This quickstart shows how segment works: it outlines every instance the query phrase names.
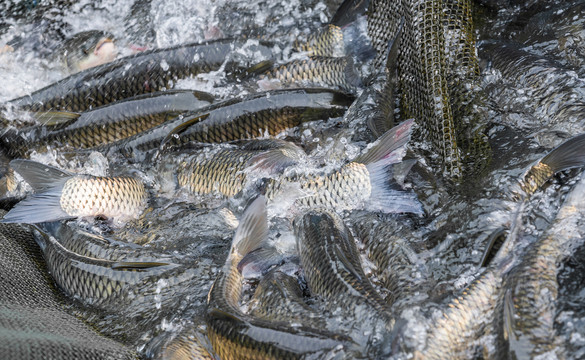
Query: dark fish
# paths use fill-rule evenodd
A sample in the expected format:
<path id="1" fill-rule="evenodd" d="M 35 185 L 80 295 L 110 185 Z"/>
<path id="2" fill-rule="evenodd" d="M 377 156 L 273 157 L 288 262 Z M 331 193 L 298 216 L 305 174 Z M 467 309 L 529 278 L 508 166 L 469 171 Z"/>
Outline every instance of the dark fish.
<path id="1" fill-rule="evenodd" d="M 459 297 L 453 299 L 448 305 L 449 307 L 435 323 L 430 334 L 428 335 L 426 348 L 421 355 L 420 359 L 441 359 L 450 358 L 465 359 L 471 356 L 468 352 L 474 341 L 486 331 L 488 316 L 494 312 L 499 294 L 505 290 L 502 286 L 502 278 L 511 268 L 514 262 L 510 251 L 516 242 L 521 226 L 524 206 L 529 197 L 553 174 L 549 170 L 560 171 L 568 168 L 585 165 L 585 147 L 581 145 L 585 138 L 585 134 L 569 140 L 552 151 L 528 171 L 526 176 L 522 177 L 521 182 L 523 188 L 527 189 L 520 198 L 520 202 L 508 236 L 489 266 L 467 287 Z M 547 165 L 544 172 L 542 164 Z"/>
<path id="2" fill-rule="evenodd" d="M 312 293 L 321 297 L 326 301 L 326 305 L 334 315 L 351 320 L 350 334 L 368 356 L 379 356 L 389 355 L 390 348 L 389 336 L 394 324 L 394 320 L 385 301 L 376 291 L 363 271 L 357 247 L 354 239 L 339 217 L 333 213 L 325 211 L 312 210 L 295 221 L 295 234 L 297 241 L 297 247 L 308 286 Z"/>
<path id="3" fill-rule="evenodd" d="M 117 49 L 112 35 L 104 31 L 92 30 L 77 33 L 65 40 L 59 53 L 59 55 L 64 66 L 71 73 L 75 73 L 93 67 L 107 63 L 115 59 L 117 55 Z"/>
<path id="4" fill-rule="evenodd" d="M 325 320 L 322 313 L 308 306 L 303 299 L 303 295 L 297 278 L 282 272 L 279 268 L 275 268 L 264 276 L 259 283 L 249 306 L 251 315 L 267 320 L 278 321 L 284 321 L 296 324 L 302 324 L 316 328 L 325 328 Z"/>
<path id="5" fill-rule="evenodd" d="M 274 179 L 269 182 L 266 189 L 266 195 L 269 200 L 275 202 L 288 198 L 294 201 L 293 205 L 303 208 L 325 207 L 339 211 L 347 209 L 364 208 L 374 211 L 423 213 L 422 208 L 415 194 L 402 191 L 399 185 L 391 181 L 392 164 L 400 163 L 405 152 L 404 146 L 409 141 L 413 121 L 407 121 L 389 130 L 379 139 L 379 143 L 364 154 L 332 173 L 326 175 L 316 176 L 303 175 Z"/>
<path id="6" fill-rule="evenodd" d="M 214 104 L 208 108 L 200 110 L 155 128 L 142 135 L 138 135 L 117 144 L 113 148 L 121 147 L 143 151 L 148 151 L 162 146 L 171 147 L 180 147 L 192 142 L 199 143 L 217 143 L 256 138 L 267 135 L 274 135 L 308 121 L 325 120 L 331 117 L 337 117 L 342 115 L 353 99 L 344 93 L 330 90 L 310 89 L 294 89 L 290 90 L 281 90 L 258 94 L 242 99 L 236 99 Z"/>
<path id="7" fill-rule="evenodd" d="M 207 322 L 209 338 L 217 355 L 223 359 L 286 359 L 317 358 L 346 354 L 349 342 L 347 338 L 321 330 L 312 329 L 302 325 L 293 327 L 286 323 L 262 320 L 243 313 L 239 306 L 243 284 L 243 278 L 236 266 L 245 255 L 259 246 L 266 239 L 268 228 L 266 217 L 265 201 L 263 197 L 259 197 L 247 208 L 235 234 L 230 252 L 221 273 L 214 283 L 208 295 Z"/>
<path id="8" fill-rule="evenodd" d="M 338 88 L 349 92 L 354 93 L 361 87 L 361 80 L 351 57 L 318 57 L 314 56 L 307 59 L 294 60 L 290 62 L 276 67 L 259 77 L 260 81 L 258 82 L 260 87 L 270 87 L 278 85 L 271 82 L 278 80 L 279 85 L 286 87 L 297 86 L 318 86 Z"/>
<path id="9" fill-rule="evenodd" d="M 368 213 L 351 222 L 357 236 L 365 245 L 366 254 L 375 266 L 372 270 L 384 289 L 388 290 L 388 294 L 385 299 L 388 304 L 392 305 L 398 300 L 407 298 L 415 292 L 418 286 L 417 281 L 413 278 L 412 273 L 416 267 L 419 256 L 414 244 L 409 241 L 408 234 L 412 232 L 412 228 L 405 224 L 406 219 L 379 219 L 376 214 Z"/>
<path id="10" fill-rule="evenodd" d="M 522 124 L 514 120 L 510 126 L 519 127 L 535 136 L 540 144 L 548 148 L 553 148 L 571 136 L 585 132 L 585 126 L 583 119 L 585 112 L 583 107 L 585 86 L 585 81 L 574 73 L 557 62 L 531 52 L 519 44 L 508 42 L 486 41 L 481 43 L 478 50 L 481 58 L 489 63 L 491 68 L 501 72 L 501 78 L 486 87 L 486 91 L 495 107 L 503 109 L 505 114 L 511 112 L 524 114 Z M 515 95 L 520 91 L 526 94 L 521 98 Z M 503 116 L 503 121 L 509 119 Z"/>
<path id="11" fill-rule="evenodd" d="M 531 359 L 553 351 L 563 343 L 557 337 L 554 327 L 559 286 L 556 279 L 562 262 L 582 241 L 580 221 L 584 214 L 583 197 L 585 193 L 585 180 L 581 179 L 568 196 L 558 212 L 556 218 L 547 231 L 535 242 L 531 244 L 523 255 L 521 260 L 505 277 L 502 291 L 498 299 L 495 324 L 497 337 L 496 349 L 497 359 Z M 562 351 L 556 357 L 564 358 Z"/>
<path id="12" fill-rule="evenodd" d="M 20 109 L 32 111 L 71 111 L 76 112 L 83 111 L 123 99 L 141 94 L 168 89 L 173 81 L 202 73 L 216 70 L 226 61 L 233 50 L 243 47 L 243 43 L 236 40 L 228 39 L 198 44 L 182 45 L 165 49 L 147 51 L 131 56 L 123 58 L 77 73 L 26 96 L 10 101 L 10 103 Z M 254 50 L 260 51 L 269 56 L 272 50 L 261 43 Z"/>
<path id="13" fill-rule="evenodd" d="M 101 177 L 86 175 L 75 175 L 43 164 L 28 160 L 12 160 L 11 167 L 19 174 L 37 191 L 15 206 L 10 212 L 6 214 L 2 222 L 17 223 L 37 223 L 78 217 L 97 216 L 101 215 L 116 220 L 125 220 L 138 218 L 146 207 L 148 199 L 147 193 L 142 181 L 133 177 L 122 176 L 116 177 Z"/>
<path id="14" fill-rule="evenodd" d="M 47 146 L 58 147 L 74 150 L 91 149 L 105 146 L 143 132 L 170 120 L 174 119 L 180 114 L 210 105 L 213 101 L 212 95 L 196 91 L 178 90 L 171 90 L 163 92 L 141 95 L 109 104 L 80 114 L 67 112 L 52 112 L 35 114 L 37 118 L 43 125 L 4 134 L 2 141 L 4 145 L 4 154 L 15 157 L 25 157 L 32 151 L 44 151 Z"/>
<path id="15" fill-rule="evenodd" d="M 115 311 L 124 307 L 135 301 L 154 310 L 155 304 L 156 289 L 158 280 L 163 279 L 170 285 L 177 286 L 184 281 L 191 279 L 194 275 L 181 265 L 175 259 L 168 256 L 137 256 L 135 250 L 130 250 L 124 260 L 115 260 L 101 259 L 79 255 L 65 248 L 56 240 L 56 236 L 62 236 L 72 233 L 62 229 L 62 225 L 42 224 L 35 228 L 35 238 L 42 250 L 50 273 L 62 290 L 68 295 L 88 305 L 110 311 Z M 84 240 L 82 233 L 77 240 Z"/>
<path id="16" fill-rule="evenodd" d="M 178 186 L 186 189 L 193 194 L 201 194 L 218 193 L 227 197 L 232 197 L 244 190 L 248 173 L 260 170 L 264 170 L 272 172 L 281 171 L 286 167 L 302 159 L 305 154 L 302 149 L 291 143 L 282 140 L 271 139 L 250 141 L 240 149 L 224 149 L 216 152 L 182 156 L 176 153 L 171 153 L 166 156 L 164 162 L 164 168 L 171 167 L 170 172 L 176 180 Z"/>

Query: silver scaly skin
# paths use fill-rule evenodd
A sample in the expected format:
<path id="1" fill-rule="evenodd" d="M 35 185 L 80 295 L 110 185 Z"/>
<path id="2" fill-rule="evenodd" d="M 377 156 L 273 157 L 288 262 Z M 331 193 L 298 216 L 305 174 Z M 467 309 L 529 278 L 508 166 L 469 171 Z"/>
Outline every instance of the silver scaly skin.
<path id="1" fill-rule="evenodd" d="M 267 321 L 243 313 L 239 306 L 244 279 L 236 266 L 245 255 L 259 246 L 266 236 L 267 232 L 265 201 L 264 197 L 258 197 L 247 209 L 236 232 L 230 252 L 221 273 L 214 283 L 209 293 L 206 319 L 209 338 L 217 355 L 222 359 L 300 359 L 309 357 L 318 358 L 326 356 L 343 356 L 351 341 L 345 337 L 324 331 L 310 328 L 305 326 L 293 327 L 284 322 Z"/>
<path id="2" fill-rule="evenodd" d="M 359 254 L 354 238 L 338 216 L 331 212 L 324 210 L 311 210 L 295 220 L 295 232 L 297 247 L 308 285 L 312 293 L 323 298 L 332 313 L 346 319 L 351 319 L 352 324 L 346 329 L 355 341 L 362 345 L 362 352 L 370 356 L 379 356 L 388 355 L 390 343 L 388 337 L 394 325 L 394 320 L 385 301 L 376 291 L 363 271 Z"/>
<path id="3" fill-rule="evenodd" d="M 80 175 L 67 180 L 63 187 L 60 202 L 61 208 L 64 212 L 73 217 L 98 216 L 102 215 L 108 218 L 118 217 L 127 218 L 138 218 L 147 205 L 147 194 L 144 185 L 141 181 L 131 177 L 100 177 L 85 175 Z"/>

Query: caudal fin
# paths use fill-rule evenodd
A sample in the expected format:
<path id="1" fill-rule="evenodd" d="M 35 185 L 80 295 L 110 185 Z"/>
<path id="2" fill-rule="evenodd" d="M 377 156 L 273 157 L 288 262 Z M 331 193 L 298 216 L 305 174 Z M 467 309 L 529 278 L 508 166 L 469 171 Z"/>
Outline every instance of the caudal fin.
<path id="1" fill-rule="evenodd" d="M 268 232 L 268 228 L 266 206 L 266 201 L 264 196 L 259 196 L 247 207 L 234 236 L 232 244 L 232 254 L 236 253 L 241 257 L 260 247 L 260 246 L 267 238 Z"/>
<path id="2" fill-rule="evenodd" d="M 377 144 L 372 147 L 365 153 L 357 157 L 354 161 L 360 163 L 368 165 L 368 164 L 376 162 L 388 157 L 393 159 L 394 163 L 400 162 L 405 153 L 404 147 L 410 139 L 414 122 L 412 119 L 400 124 L 389 130 L 380 137 Z"/>
<path id="3" fill-rule="evenodd" d="M 37 223 L 58 220 L 73 217 L 62 210 L 60 202 L 62 193 L 62 189 L 66 181 L 71 178 L 72 174 L 44 164 L 29 160 L 16 159 L 10 162 L 10 166 L 18 173 L 32 186 L 36 193 L 19 202 L 6 214 L 2 220 L 3 223 Z"/>

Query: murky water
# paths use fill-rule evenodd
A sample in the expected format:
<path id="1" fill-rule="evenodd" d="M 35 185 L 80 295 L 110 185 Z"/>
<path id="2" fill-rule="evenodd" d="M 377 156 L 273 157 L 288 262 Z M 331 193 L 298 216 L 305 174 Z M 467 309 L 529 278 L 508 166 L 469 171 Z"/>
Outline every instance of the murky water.
<path id="1" fill-rule="evenodd" d="M 543 8 L 526 10 L 521 5 L 499 13 L 481 8 L 479 35 L 482 40 L 519 40 L 528 44 L 525 50 L 545 60 L 540 69 L 549 75 L 544 83 L 530 81 L 538 69 L 529 71 L 526 81 L 517 81 L 493 66 L 485 69 L 484 85 L 490 104 L 488 135 L 494 156 L 486 174 L 470 182 L 454 185 L 426 176 L 432 170 L 426 167 L 420 151 L 414 150 L 414 157 L 420 157 L 419 164 L 406 179 L 406 184 L 417 193 L 426 211 L 425 217 L 410 215 L 375 215 L 380 222 L 390 219 L 402 225 L 397 231 L 418 251 L 409 281 L 417 285 L 412 292 L 394 303 L 392 310 L 405 321 L 403 340 L 409 349 L 421 349 L 435 318 L 439 317 L 446 302 L 472 282 L 479 274 L 479 263 L 489 235 L 501 226 L 510 226 L 517 204 L 508 194 L 529 166 L 565 139 L 585 130 L 584 86 L 581 39 L 583 33 L 579 8 L 556 10 L 560 3 L 543 0 Z M 202 324 L 208 292 L 225 261 L 235 228 L 248 199 L 240 196 L 227 201 L 215 196 L 195 196 L 168 189 L 156 175 L 157 167 L 151 163 L 130 163 L 122 156 L 105 157 L 96 153 L 63 156 L 56 148 L 45 154 L 32 154 L 33 160 L 94 175 L 104 175 L 132 171 L 146 181 L 151 197 L 149 208 L 141 218 L 120 228 L 112 228 L 106 223 L 89 224 L 80 220 L 76 226 L 121 242 L 137 244 L 151 252 L 174 256 L 184 269 L 179 286 L 171 286 L 164 279 L 144 287 L 155 303 L 145 304 L 139 299 L 120 313 L 97 312 L 72 300 L 71 311 L 86 319 L 102 332 L 135 348 L 142 354 L 156 353 L 161 342 L 185 328 Z M 340 1 L 314 1 L 308 0 L 235 2 L 226 0 L 144 1 L 140 6 L 128 1 L 103 0 L 96 3 L 88 0 L 71 5 L 61 5 L 54 18 L 66 25 L 66 34 L 95 29 L 110 31 L 117 39 L 121 56 L 130 54 L 138 48 L 158 48 L 222 37 L 265 37 L 275 41 L 274 53 L 283 58 L 291 57 L 291 42 L 317 29 L 331 17 Z M 343 118 L 305 124 L 278 137 L 296 140 L 306 150 L 309 160 L 300 171 L 318 167 L 333 169 L 353 158 L 365 147 L 362 124 L 347 124 Z M 585 357 L 585 286 L 582 245 L 561 264 L 559 300 L 556 313 L 555 327 L 571 360 Z M 54 56 L 39 54 L 32 45 L 0 54 L 0 103 L 33 92 L 68 75 Z M 531 198 L 526 208 L 517 252 L 540 237 L 555 218 L 557 210 L 579 175 L 579 171 L 570 171 L 557 176 Z M 239 95 L 245 90 L 237 84 L 230 84 L 221 70 L 177 82 L 177 88 L 207 91 L 223 99 Z M 294 243 L 289 220 L 272 219 L 271 243 L 282 249 L 283 257 L 294 253 Z M 0 33 L 0 49 L 12 40 L 29 32 L 37 24 L 10 18 L 5 20 L 11 27 Z M 551 20 L 551 30 L 541 35 L 514 30 L 526 21 L 532 27 Z M 565 31 L 567 21 L 555 26 L 564 10 L 574 18 L 572 31 Z M 319 299 L 307 298 L 308 303 L 320 312 L 328 313 Z M 363 212 L 345 212 L 345 221 L 351 225 Z M 382 295 L 389 293 L 373 275 L 372 281 Z M 363 250 L 362 257 L 370 276 L 372 265 Z M 248 299 L 255 284 L 252 280 L 244 297 Z M 344 320 L 330 316 L 332 327 Z M 407 358 L 407 354 L 398 352 L 396 358 Z M 138 252 L 136 245 L 126 245 Z"/>

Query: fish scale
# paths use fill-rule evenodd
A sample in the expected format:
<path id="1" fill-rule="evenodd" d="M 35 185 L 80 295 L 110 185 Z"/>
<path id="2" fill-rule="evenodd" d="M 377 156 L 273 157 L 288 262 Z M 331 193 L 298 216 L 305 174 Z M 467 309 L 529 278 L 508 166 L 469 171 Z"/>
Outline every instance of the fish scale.
<path id="1" fill-rule="evenodd" d="M 146 192 L 142 182 L 130 177 L 114 177 L 110 178 L 87 176 L 77 176 L 65 181 L 60 199 L 60 204 L 63 211 L 72 216 L 90 216 L 103 215 L 107 217 L 115 217 L 122 216 L 137 217 L 142 212 L 146 205 Z"/>
<path id="2" fill-rule="evenodd" d="M 296 41 L 294 42 L 293 47 L 298 51 L 306 52 L 309 56 L 339 56 L 343 55 L 343 33 L 340 27 L 332 24 L 328 24 L 323 28 L 314 33 L 311 33 L 304 42 Z"/>
<path id="3" fill-rule="evenodd" d="M 14 105 L 24 110 L 35 111 L 47 111 L 62 110 L 80 112 L 119 100 L 142 94 L 164 90 L 171 85 L 172 81 L 215 70 L 219 68 L 233 50 L 234 40 L 228 39 L 205 43 L 184 45 L 169 48 L 152 50 L 116 60 L 112 62 L 77 73 L 33 93 L 10 101 Z"/>

